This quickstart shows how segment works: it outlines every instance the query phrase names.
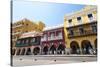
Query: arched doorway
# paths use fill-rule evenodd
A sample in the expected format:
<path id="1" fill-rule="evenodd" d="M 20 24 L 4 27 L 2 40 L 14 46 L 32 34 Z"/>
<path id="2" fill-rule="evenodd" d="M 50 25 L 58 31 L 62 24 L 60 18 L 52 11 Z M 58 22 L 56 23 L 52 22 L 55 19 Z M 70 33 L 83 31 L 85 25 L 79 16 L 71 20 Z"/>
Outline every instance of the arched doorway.
<path id="1" fill-rule="evenodd" d="M 17 53 L 16 55 L 20 55 L 20 53 L 21 49 L 19 49 L 18 48 Z"/>
<path id="2" fill-rule="evenodd" d="M 22 55 L 26 54 L 25 53 L 25 48 L 23 48 L 21 54 Z"/>
<path id="3" fill-rule="evenodd" d="M 32 55 L 31 50 L 32 49 L 28 48 L 26 54 L 27 55 Z"/>
<path id="4" fill-rule="evenodd" d="M 90 42 L 91 41 L 85 40 L 83 40 L 81 44 L 82 49 L 82 53 L 85 54 L 92 54 L 93 47 L 92 46 Z"/>
<path id="5" fill-rule="evenodd" d="M 70 44 L 71 52 L 71 54 L 80 54 L 80 48 L 77 42 L 76 41 L 72 41 Z"/>
<path id="6" fill-rule="evenodd" d="M 43 48 L 43 52 L 45 55 L 48 54 L 48 46 L 46 46 Z"/>
<path id="7" fill-rule="evenodd" d="M 40 53 L 40 48 L 39 47 L 35 47 L 33 50 L 33 54 L 36 55 Z"/>
<path id="8" fill-rule="evenodd" d="M 11 55 L 15 55 L 15 51 L 17 50 L 13 49 L 12 50 Z"/>
<path id="9" fill-rule="evenodd" d="M 53 44 L 50 48 L 50 54 L 55 54 L 56 50 L 56 48 Z"/>
<path id="10" fill-rule="evenodd" d="M 57 52 L 57 54 L 65 54 L 65 46 L 62 44 L 61 43 L 58 47 Z"/>

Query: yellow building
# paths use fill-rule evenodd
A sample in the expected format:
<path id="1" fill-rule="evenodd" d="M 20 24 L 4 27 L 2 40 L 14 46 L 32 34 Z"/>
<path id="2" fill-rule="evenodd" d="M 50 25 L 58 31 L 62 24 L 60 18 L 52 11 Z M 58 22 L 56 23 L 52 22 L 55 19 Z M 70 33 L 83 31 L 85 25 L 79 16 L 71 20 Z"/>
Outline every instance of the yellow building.
<path id="1" fill-rule="evenodd" d="M 26 32 L 33 31 L 34 29 L 34 28 L 33 24 L 34 26 L 33 22 L 26 19 L 25 19 L 18 21 L 13 24 L 12 25 L 12 40 L 15 41 L 20 37 L 20 35 Z M 13 46 L 15 46 L 14 44 Z"/>
<path id="2" fill-rule="evenodd" d="M 70 49 L 70 53 L 75 54 L 91 54 L 96 53 L 97 49 L 97 7 L 95 6 L 85 6 L 84 8 L 79 11 L 72 13 L 68 15 L 65 15 L 64 20 L 64 29 L 65 35 L 66 45 L 67 49 Z"/>
<path id="3" fill-rule="evenodd" d="M 12 49 L 12 55 L 15 51 L 16 47 L 15 45 L 18 38 L 24 33 L 30 32 L 33 31 L 41 31 L 45 26 L 40 20 L 38 23 L 31 21 L 27 19 L 23 19 L 21 20 L 16 22 L 12 24 L 12 33 L 11 31 L 12 35 L 11 33 L 12 37 L 11 40 L 12 38 L 12 45 L 11 43 L 12 46 L 13 51 Z"/>

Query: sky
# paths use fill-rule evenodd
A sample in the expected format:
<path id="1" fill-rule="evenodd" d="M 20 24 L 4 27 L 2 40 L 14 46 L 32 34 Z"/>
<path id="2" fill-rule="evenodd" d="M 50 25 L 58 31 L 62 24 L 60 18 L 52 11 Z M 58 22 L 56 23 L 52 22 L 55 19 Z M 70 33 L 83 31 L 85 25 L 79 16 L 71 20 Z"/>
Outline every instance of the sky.
<path id="1" fill-rule="evenodd" d="M 33 1 L 35 2 L 31 1 L 13 1 L 13 22 L 15 22 L 23 19 L 26 18 L 32 21 L 38 22 L 39 21 L 43 21 L 41 22 L 45 23 L 46 26 L 55 26 L 61 24 L 63 24 L 65 14 L 68 14 L 82 9 L 85 5 L 73 4 L 60 3 L 56 3 L 42 2 L 37 2 Z"/>

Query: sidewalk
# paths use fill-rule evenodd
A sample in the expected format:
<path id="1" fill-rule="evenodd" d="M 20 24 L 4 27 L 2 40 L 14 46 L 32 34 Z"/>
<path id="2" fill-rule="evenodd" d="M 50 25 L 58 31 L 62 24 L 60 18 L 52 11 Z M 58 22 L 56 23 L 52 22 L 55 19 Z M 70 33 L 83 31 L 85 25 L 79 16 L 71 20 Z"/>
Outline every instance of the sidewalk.
<path id="1" fill-rule="evenodd" d="M 21 56 L 28 56 L 41 57 L 97 57 L 97 55 L 82 55 L 73 54 L 69 55 L 18 55 Z"/>

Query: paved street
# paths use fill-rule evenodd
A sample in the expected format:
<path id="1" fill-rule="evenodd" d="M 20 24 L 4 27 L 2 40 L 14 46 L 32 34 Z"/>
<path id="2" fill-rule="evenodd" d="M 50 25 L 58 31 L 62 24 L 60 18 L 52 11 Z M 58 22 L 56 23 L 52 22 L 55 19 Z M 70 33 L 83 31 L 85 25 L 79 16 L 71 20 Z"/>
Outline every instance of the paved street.
<path id="1" fill-rule="evenodd" d="M 90 61 L 90 62 L 98 60 L 96 59 L 98 58 L 94 55 L 77 55 L 79 56 L 75 55 L 41 55 L 43 56 L 39 55 L 38 56 L 36 55 L 37 56 L 32 55 L 28 56 L 30 55 L 26 56 L 14 56 L 13 59 L 13 66 L 26 66 L 37 65 L 41 65 L 54 64 L 60 64 L 73 63 L 82 62 L 86 62 Z"/>

